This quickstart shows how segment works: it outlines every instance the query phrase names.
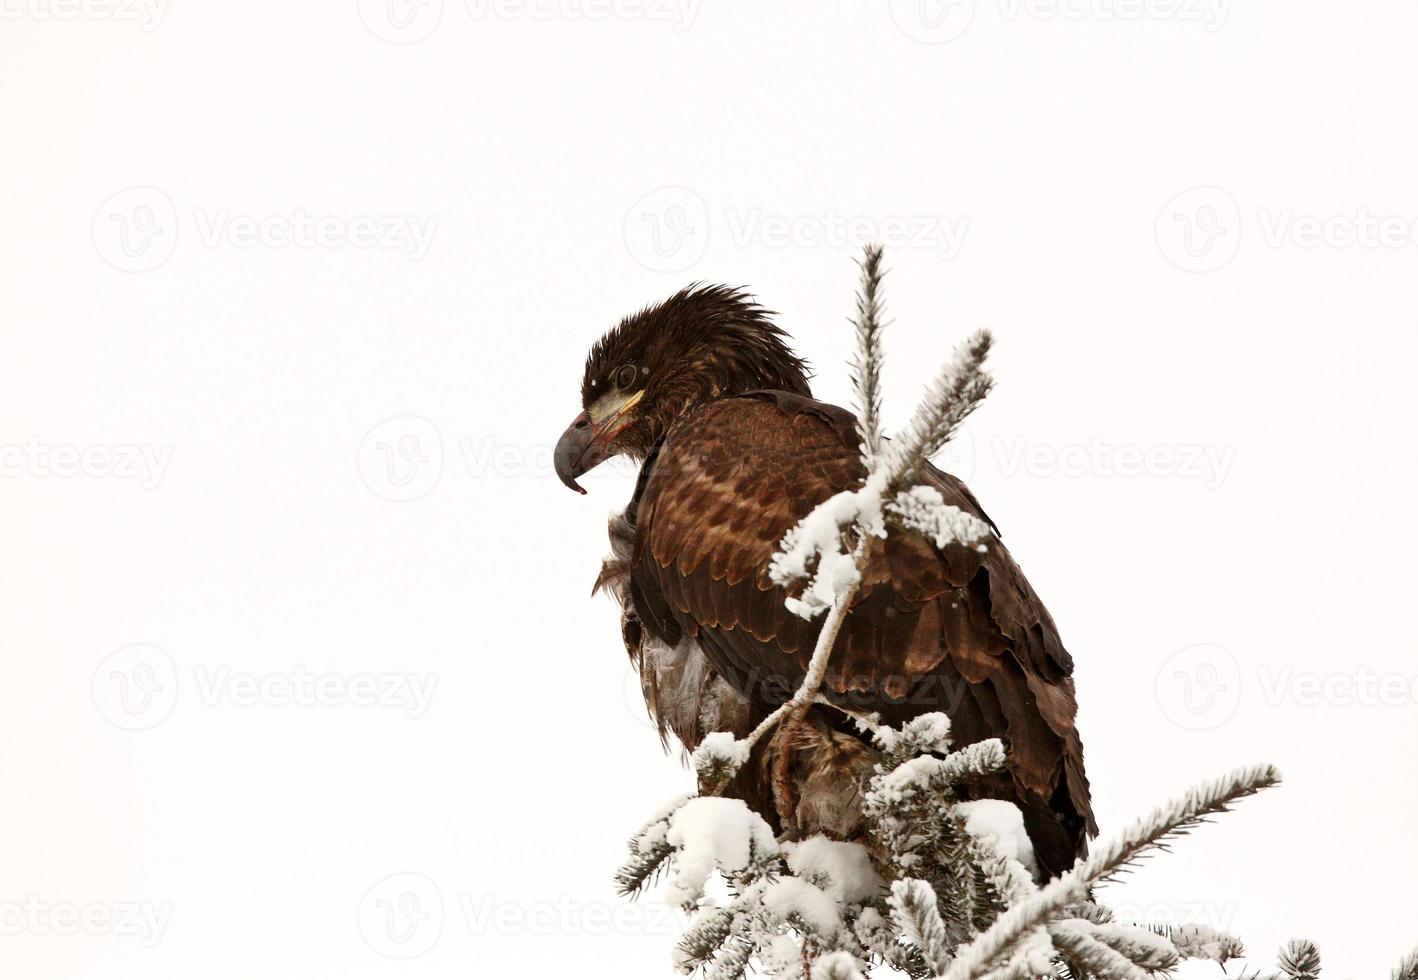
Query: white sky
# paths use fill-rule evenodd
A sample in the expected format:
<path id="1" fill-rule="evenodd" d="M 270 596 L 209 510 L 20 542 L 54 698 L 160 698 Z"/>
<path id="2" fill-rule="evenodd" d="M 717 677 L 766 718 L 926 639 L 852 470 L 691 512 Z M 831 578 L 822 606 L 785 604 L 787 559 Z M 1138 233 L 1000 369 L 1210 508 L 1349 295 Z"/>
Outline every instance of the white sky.
<path id="1" fill-rule="evenodd" d="M 653 903 L 619 902 L 611 882 L 626 836 L 691 779 L 660 748 L 635 699 L 610 602 L 588 599 L 610 512 L 628 497 L 630 473 L 597 470 L 580 499 L 550 476 L 549 448 L 575 413 L 584 350 L 614 319 L 695 279 L 751 285 L 819 368 L 819 394 L 844 400 L 856 242 L 874 233 L 890 239 L 888 420 L 899 423 L 954 340 L 978 325 L 996 330 L 999 386 L 950 464 L 968 478 L 1057 619 L 1074 654 L 1095 807 L 1106 832 L 1195 780 L 1254 759 L 1280 764 L 1288 783 L 1162 855 L 1104 896 L 1124 910 L 1232 928 L 1265 960 L 1292 934 L 1315 939 L 1333 977 L 1381 977 L 1418 939 L 1415 750 L 1418 664 L 1411 635 L 1416 236 L 1413 40 L 1418 11 L 1394 3 L 1046 4 L 985 0 L 943 11 L 926 2 L 576 6 L 442 2 L 392 13 L 379 2 L 105 5 L 93 0 L 2 0 L 0 31 L 0 279 L 6 315 L 0 359 L 0 571 L 5 653 L 0 702 L 0 960 L 7 974 L 32 978 L 666 976 L 677 923 Z"/>

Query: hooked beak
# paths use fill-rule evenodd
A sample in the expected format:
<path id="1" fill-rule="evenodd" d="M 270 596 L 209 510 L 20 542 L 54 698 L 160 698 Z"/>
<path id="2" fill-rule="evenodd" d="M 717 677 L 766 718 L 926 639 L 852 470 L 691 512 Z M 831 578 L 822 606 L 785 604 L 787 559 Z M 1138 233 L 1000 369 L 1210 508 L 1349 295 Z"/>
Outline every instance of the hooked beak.
<path id="1" fill-rule="evenodd" d="M 576 478 L 592 469 L 608 458 L 607 446 L 629 423 L 628 410 L 638 402 L 643 394 L 643 389 L 613 409 L 598 422 L 595 417 L 599 414 L 596 404 L 576 417 L 560 438 L 554 450 L 554 469 L 561 482 L 569 488 L 585 495 L 587 491 L 576 482 Z"/>

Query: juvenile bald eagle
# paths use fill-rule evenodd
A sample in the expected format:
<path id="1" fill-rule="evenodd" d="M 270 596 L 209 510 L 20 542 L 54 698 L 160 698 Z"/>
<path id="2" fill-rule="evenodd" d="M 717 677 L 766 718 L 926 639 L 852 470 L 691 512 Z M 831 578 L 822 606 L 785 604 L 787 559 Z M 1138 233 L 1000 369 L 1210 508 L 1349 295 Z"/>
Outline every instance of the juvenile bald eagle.
<path id="1" fill-rule="evenodd" d="M 610 527 L 613 554 L 597 579 L 621 600 L 623 636 L 663 739 L 668 729 L 691 751 L 712 730 L 743 735 L 797 689 L 822 624 L 792 615 L 766 570 L 783 534 L 826 498 L 859 485 L 864 475 L 853 414 L 812 399 L 805 364 L 788 348 L 785 335 L 743 291 L 718 286 L 690 288 L 621 321 L 592 347 L 585 366 L 580 413 L 556 444 L 554 468 L 565 485 L 584 494 L 576 479 L 609 457 L 624 454 L 642 463 L 634 495 Z M 1073 666 L 1050 616 L 996 535 L 983 550 L 962 544 L 939 548 L 919 534 L 889 534 L 879 561 L 870 562 L 832 653 L 823 693 L 844 708 L 813 707 L 806 724 L 761 746 L 728 789 L 785 830 L 853 839 L 863 831 L 859 794 L 876 756 L 847 714 L 875 712 L 892 726 L 930 710 L 948 713 L 957 746 L 992 737 L 1005 739 L 1009 768 L 971 788 L 977 796 L 1010 800 L 1020 807 L 1041 868 L 1053 876 L 1069 868 L 1096 831 L 1075 717 Z M 963 482 L 927 464 L 918 475 L 949 503 L 989 521 Z M 795 799 L 786 814 L 770 783 L 777 753 L 787 753 Z"/>

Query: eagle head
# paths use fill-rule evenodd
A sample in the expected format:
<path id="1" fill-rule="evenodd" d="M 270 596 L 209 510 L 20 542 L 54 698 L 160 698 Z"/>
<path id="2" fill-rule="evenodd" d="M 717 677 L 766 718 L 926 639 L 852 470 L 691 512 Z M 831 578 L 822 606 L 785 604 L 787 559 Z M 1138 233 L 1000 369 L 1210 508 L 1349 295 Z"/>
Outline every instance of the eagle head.
<path id="1" fill-rule="evenodd" d="M 716 399 L 765 388 L 809 396 L 807 365 L 787 345 L 787 337 L 743 290 L 720 286 L 690 286 L 664 301 L 625 318 L 594 344 L 587 358 L 580 397 L 583 409 L 559 440 L 554 453 L 555 472 L 567 487 L 585 493 L 575 479 L 608 458 L 623 454 L 643 461 L 678 418 Z"/>

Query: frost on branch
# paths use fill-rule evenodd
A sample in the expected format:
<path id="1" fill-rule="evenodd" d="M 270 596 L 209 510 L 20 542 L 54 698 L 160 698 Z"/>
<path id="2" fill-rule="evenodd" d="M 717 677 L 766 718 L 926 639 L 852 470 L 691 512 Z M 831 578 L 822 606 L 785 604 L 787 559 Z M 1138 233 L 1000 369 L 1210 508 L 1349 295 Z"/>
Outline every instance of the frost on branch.
<path id="1" fill-rule="evenodd" d="M 983 552 L 987 547 L 979 543 L 989 536 L 991 529 L 985 521 L 954 506 L 946 504 L 937 489 L 919 484 L 909 490 L 898 492 L 886 506 L 886 510 L 897 518 L 903 528 L 921 532 L 941 549 L 953 544 L 971 545 Z"/>
<path id="2" fill-rule="evenodd" d="M 705 795 L 716 795 L 737 773 L 748 760 L 753 745 L 747 740 L 738 740 L 729 732 L 715 732 L 706 735 L 690 757 L 691 763 L 697 774 L 701 793 Z"/>
<path id="3" fill-rule="evenodd" d="M 770 563 L 769 576 L 775 584 L 788 589 L 811 574 L 810 580 L 800 596 L 785 599 L 788 609 L 803 619 L 811 619 L 824 612 L 861 579 L 854 546 L 845 547 L 850 529 L 856 528 L 859 536 L 885 537 L 880 493 L 868 487 L 841 492 L 817 507 L 788 532 Z"/>

